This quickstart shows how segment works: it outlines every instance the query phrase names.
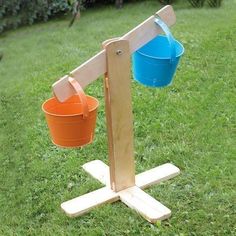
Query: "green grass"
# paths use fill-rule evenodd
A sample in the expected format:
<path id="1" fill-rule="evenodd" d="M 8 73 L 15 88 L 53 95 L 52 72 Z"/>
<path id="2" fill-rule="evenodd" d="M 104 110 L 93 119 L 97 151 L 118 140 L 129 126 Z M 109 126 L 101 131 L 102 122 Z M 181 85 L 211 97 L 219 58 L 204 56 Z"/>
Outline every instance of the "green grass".
<path id="1" fill-rule="evenodd" d="M 183 8 L 176 4 L 177 24 L 172 28 L 172 32 L 185 46 L 185 54 L 175 77 L 173 85 L 164 89 L 154 89 L 143 87 L 132 80 L 132 88 L 134 120 L 136 168 L 137 173 L 167 162 L 172 162 L 181 169 L 181 176 L 150 188 L 146 191 L 172 210 L 172 217 L 160 224 L 152 225 L 120 202 L 102 206 L 81 217 L 72 219 L 66 217 L 60 210 L 60 203 L 103 186 L 90 177 L 81 169 L 81 165 L 88 161 L 99 159 L 107 163 L 107 144 L 102 79 L 98 80 L 86 89 L 86 92 L 98 98 L 101 104 L 98 116 L 95 139 L 92 145 L 76 150 L 56 148 L 50 141 L 44 115 L 41 110 L 41 103 L 52 95 L 51 84 L 58 79 L 72 70 L 100 50 L 101 42 L 106 39 L 122 35 L 159 9 L 158 1 L 145 1 L 126 5 L 123 10 L 118 11 L 111 7 L 83 12 L 82 17 L 72 28 L 68 29 L 68 19 L 55 20 L 45 24 L 38 24 L 31 27 L 26 27 L 7 33 L 0 38 L 0 49 L 4 54 L 0 67 L 0 181 L 0 235 L 140 235 L 235 235 L 235 214 L 236 178 L 235 174 L 236 138 L 236 84 L 235 80 L 236 70 L 236 24 L 236 1 L 228 1 L 219 9 L 205 8 L 201 9 Z"/>

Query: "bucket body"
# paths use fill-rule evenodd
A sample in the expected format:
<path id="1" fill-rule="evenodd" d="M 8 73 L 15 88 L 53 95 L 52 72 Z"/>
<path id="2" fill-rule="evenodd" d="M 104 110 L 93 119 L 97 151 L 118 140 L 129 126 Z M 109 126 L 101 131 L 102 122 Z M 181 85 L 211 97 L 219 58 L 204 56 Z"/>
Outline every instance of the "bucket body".
<path id="1" fill-rule="evenodd" d="M 184 52 L 184 48 L 181 43 L 174 39 L 169 29 L 165 23 L 159 19 L 156 19 L 155 22 L 165 33 L 167 35 L 159 35 L 138 50 L 132 55 L 133 69 L 133 73 L 134 79 L 143 84 L 147 86 L 156 87 L 163 87 L 169 85 L 172 81 L 174 75 L 181 56 L 182 56 Z"/>
<path id="2" fill-rule="evenodd" d="M 163 87 L 169 85 L 172 81 L 174 75 L 181 56 L 184 51 L 183 46 L 179 42 L 175 40 L 174 42 L 176 53 L 176 60 L 171 63 L 170 56 L 170 46 L 168 40 L 166 36 L 159 35 L 147 44 L 141 48 L 132 55 L 133 63 L 133 71 L 134 79 L 143 84 L 147 86 L 156 87 Z"/>
<path id="3" fill-rule="evenodd" d="M 79 95 L 74 95 L 69 99 L 65 102 L 61 103 L 55 98 L 51 98 L 43 103 L 42 108 L 45 114 L 51 137 L 53 143 L 58 146 L 65 147 L 79 147 L 90 143 L 93 141 L 95 126 L 96 122 L 97 110 L 99 104 L 98 100 L 93 97 L 86 95 L 87 102 L 88 106 L 88 113 L 89 111 L 87 118 L 83 117 L 83 108 Z"/>

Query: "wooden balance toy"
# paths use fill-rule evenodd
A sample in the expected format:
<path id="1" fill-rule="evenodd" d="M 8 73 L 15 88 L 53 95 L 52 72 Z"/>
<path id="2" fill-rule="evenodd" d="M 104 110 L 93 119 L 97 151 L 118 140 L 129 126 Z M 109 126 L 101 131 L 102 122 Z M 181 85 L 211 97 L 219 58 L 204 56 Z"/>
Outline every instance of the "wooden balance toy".
<path id="1" fill-rule="evenodd" d="M 75 94 L 76 92 L 71 85 L 71 77 L 75 80 L 84 88 L 94 81 L 100 76 L 104 74 L 104 86 L 107 126 L 109 149 L 109 166 L 98 160 L 91 161 L 83 165 L 83 169 L 106 186 L 97 190 L 62 203 L 61 207 L 69 217 L 73 217 L 81 215 L 104 203 L 113 202 L 120 200 L 129 207 L 135 210 L 151 223 L 168 218 L 171 214 L 170 210 L 158 201 L 142 190 L 160 182 L 177 176 L 180 172 L 179 168 L 169 163 L 154 168 L 139 174 L 135 175 L 135 170 L 133 140 L 133 118 L 131 101 L 130 60 L 130 55 L 154 38 L 163 31 L 154 22 L 157 16 L 168 26 L 172 26 L 176 20 L 175 14 L 171 6 L 165 6 L 153 16 L 150 17 L 142 23 L 120 38 L 110 39 L 102 43 L 103 50 L 52 85 L 54 94 L 59 101 L 63 102 Z"/>

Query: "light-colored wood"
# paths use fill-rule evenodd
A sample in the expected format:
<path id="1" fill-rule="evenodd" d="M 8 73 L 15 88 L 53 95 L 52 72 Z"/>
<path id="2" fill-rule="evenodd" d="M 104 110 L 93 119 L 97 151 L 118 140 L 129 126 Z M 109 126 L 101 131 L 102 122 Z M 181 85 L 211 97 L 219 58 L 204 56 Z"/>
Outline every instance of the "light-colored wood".
<path id="1" fill-rule="evenodd" d="M 82 88 L 84 88 L 89 84 L 99 77 L 101 75 L 105 73 L 106 69 L 106 54 L 105 50 L 103 50 L 97 54 L 81 65 L 77 68 L 72 71 L 69 76 L 66 76 L 63 77 L 52 85 L 53 91 L 58 100 L 62 102 L 66 100 L 74 94 L 75 94 L 75 92 L 71 87 L 68 81 L 68 77 L 70 76 L 70 77 L 74 78 L 78 81 Z"/>
<path id="2" fill-rule="evenodd" d="M 103 41 L 102 45 L 102 49 L 105 49 L 105 46 L 114 41 L 117 41 L 121 39 L 120 37 L 115 37 L 117 38 L 106 39 L 108 40 Z"/>
<path id="3" fill-rule="evenodd" d="M 83 88 L 94 81 L 101 75 L 106 73 L 107 66 L 106 63 L 106 51 L 102 49 L 102 51 L 75 69 L 70 73 L 70 76 L 76 79 L 80 84 Z M 162 31 L 154 22 L 155 16 L 151 16 L 146 20 L 119 39 L 124 40 L 128 40 L 130 48 L 130 54 L 131 54 L 149 41 L 162 32 Z M 67 76 L 65 76 L 53 84 L 53 90 L 55 95 L 60 102 L 64 101 L 74 94 L 74 92 L 69 85 Z M 157 15 L 169 26 L 173 25 L 176 21 L 175 14 L 173 10 L 172 6 L 165 6 L 154 15 Z"/>
<path id="4" fill-rule="evenodd" d="M 105 104 L 105 111 L 107 127 L 108 146 L 109 158 L 111 161 L 111 156 L 113 156 L 113 138 L 112 127 L 111 109 L 110 96 L 108 80 L 108 71 L 106 71 L 106 72 L 104 75 L 104 86 Z M 102 47 L 105 49 L 106 46 L 110 43 L 118 40 L 118 38 L 114 38 L 106 40 L 102 43 Z M 111 186 L 111 183 L 114 178 L 114 171 L 113 173 L 108 170 L 109 178 L 109 182 L 107 182 L 106 186 Z"/>
<path id="5" fill-rule="evenodd" d="M 130 43 L 130 52 L 131 54 L 137 50 L 155 37 L 159 34 L 163 33 L 162 32 L 161 28 L 155 24 L 154 20 L 156 16 L 157 16 L 164 21 L 166 25 L 171 26 L 176 23 L 176 19 L 175 14 L 173 9 L 170 5 L 164 7 L 153 16 L 150 17 L 142 23 L 137 26 L 122 37 L 121 38 L 121 39 L 128 40 Z"/>
<path id="6" fill-rule="evenodd" d="M 155 184 L 159 184 L 161 182 L 172 178 L 180 174 L 180 170 L 177 167 L 170 163 L 165 163 L 167 164 L 164 164 L 146 171 L 137 175 L 135 179 L 136 185 L 143 189 Z"/>
<path id="7" fill-rule="evenodd" d="M 129 207 L 135 210 L 147 220 L 152 223 L 154 223 L 158 220 L 162 220 L 166 219 L 171 216 L 171 212 L 169 209 L 139 188 L 135 186 L 134 186 L 119 192 L 120 200 L 126 204 Z"/>
<path id="8" fill-rule="evenodd" d="M 81 215 L 102 204 L 119 200 L 119 195 L 113 191 L 109 188 L 105 187 L 99 189 L 73 199 L 65 202 L 61 204 L 61 207 L 64 212 L 70 217 L 75 217 Z"/>
<path id="9" fill-rule="evenodd" d="M 100 160 L 96 160 L 87 163 L 83 165 L 84 169 L 95 178 L 99 180 L 102 183 L 108 185 L 105 187 L 100 189 L 84 195 L 63 203 L 61 206 L 68 216 L 73 217 L 83 214 L 100 205 L 104 203 L 113 202 L 119 200 L 119 199 L 131 208 L 135 210 L 151 223 L 154 223 L 158 220 L 162 220 L 166 219 L 171 216 L 171 211 L 166 207 L 140 189 L 141 188 L 145 188 L 151 186 L 149 185 L 160 183 L 160 182 L 174 177 L 179 174 L 179 169 L 173 165 L 169 163 L 159 166 L 144 172 L 136 175 L 136 184 L 141 186 L 133 186 L 120 191 L 116 192 L 110 189 L 109 180 L 109 167 Z"/>
<path id="10" fill-rule="evenodd" d="M 110 177 L 110 184 L 112 189 L 116 192 L 131 186 L 135 186 L 135 171 L 134 162 L 133 139 L 133 122 L 131 94 L 130 65 L 129 42 L 126 40 L 117 40 L 109 43 L 105 46 L 107 58 L 107 72 L 105 80 L 106 107 L 107 127 L 108 133 Z"/>
<path id="11" fill-rule="evenodd" d="M 135 210 L 146 219 L 150 222 L 154 223 L 158 220 L 163 220 L 171 216 L 171 212 L 169 209 L 136 186 L 132 186 L 121 191 L 117 192 L 112 191 L 110 188 L 106 187 L 101 188 L 92 192 L 83 195 L 63 203 L 61 205 L 62 210 L 70 217 L 74 217 L 82 215 L 99 206 L 105 203 L 111 203 L 119 200 L 119 199 L 123 202 L 129 207 Z"/>
<path id="12" fill-rule="evenodd" d="M 179 174 L 179 169 L 171 164 L 166 164 L 155 168 L 135 176 L 133 141 L 133 133 L 130 82 L 130 55 L 157 35 L 161 33 L 161 29 L 156 26 L 154 22 L 154 15 L 119 39 L 110 39 L 104 42 L 105 49 L 74 70 L 67 76 L 65 76 L 53 85 L 53 90 L 55 95 L 60 101 L 64 101 L 75 93 L 68 82 L 69 75 L 79 81 L 81 87 L 85 87 L 99 77 L 100 75 L 105 74 L 104 86 L 105 90 L 105 98 L 109 145 L 109 158 L 110 170 L 105 164 L 100 161 L 94 161 L 86 164 L 82 167 L 94 177 L 107 185 L 105 187 L 60 204 L 62 208 L 68 216 L 73 217 L 83 214 L 95 207 L 107 202 L 113 202 L 120 199 L 128 206 L 135 210 L 151 223 L 168 218 L 172 214 L 169 209 L 137 187 L 145 188 L 151 185 L 173 177 Z M 162 20 L 169 26 L 175 23 L 175 15 L 171 6 L 166 6 L 157 13 Z"/>
<path id="13" fill-rule="evenodd" d="M 168 180 L 180 174 L 180 172 L 179 168 L 170 163 L 165 163 L 167 164 L 164 164 L 146 171 L 135 176 L 135 184 L 142 189 L 144 189 L 151 186 L 155 184 L 159 184 L 160 182 Z M 84 170 L 88 173 L 94 178 L 101 182 L 103 184 L 109 187 L 109 167 L 101 161 L 99 160 L 94 160 L 83 165 Z"/>
<path id="14" fill-rule="evenodd" d="M 109 168 L 106 164 L 99 160 L 95 160 L 90 162 L 89 162 L 85 164 L 82 166 L 84 170 L 88 173 L 94 178 L 101 182 L 103 184 L 107 186 L 108 187 L 110 187 L 110 181 L 109 176 L 110 176 L 109 172 Z"/>

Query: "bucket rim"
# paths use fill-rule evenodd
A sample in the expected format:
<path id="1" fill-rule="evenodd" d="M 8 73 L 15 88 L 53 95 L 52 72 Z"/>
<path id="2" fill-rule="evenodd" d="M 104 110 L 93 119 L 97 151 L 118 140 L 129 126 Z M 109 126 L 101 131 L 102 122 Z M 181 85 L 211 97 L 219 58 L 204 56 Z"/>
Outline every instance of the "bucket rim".
<path id="1" fill-rule="evenodd" d="M 157 57 L 148 55 L 139 51 L 141 49 L 139 49 L 136 51 L 134 52 L 137 53 L 143 56 L 154 59 L 162 59 L 169 60 L 172 58 L 168 57 Z M 180 54 L 176 55 L 176 57 L 178 57 L 182 56 L 185 50 L 182 44 L 182 42 L 181 44 L 178 40 L 174 39 L 175 43 L 176 42 L 181 46 L 182 50 Z M 167 38 L 165 35 L 158 35 L 156 38 L 158 37 Z"/>
<path id="2" fill-rule="evenodd" d="M 55 97 L 52 97 L 43 102 L 43 104 L 41 106 L 42 111 L 46 114 L 49 115 L 56 117 L 72 117 L 84 115 L 82 113 L 78 114 L 80 113 L 76 114 L 68 115 L 62 115 L 49 112 L 44 109 L 45 104 L 51 100 L 56 99 Z M 87 95 L 85 96 L 91 98 L 96 101 L 97 104 L 96 105 L 93 109 L 89 110 L 89 113 L 97 109 L 99 105 L 99 102 L 97 98 L 96 100 L 96 98 L 92 96 Z"/>
<path id="3" fill-rule="evenodd" d="M 93 139 L 91 140 L 87 143 L 81 145 L 71 146 L 62 145 L 55 143 L 51 138 L 51 142 L 56 146 L 60 148 L 67 149 L 82 148 L 85 146 L 86 146 L 92 143 L 93 141 Z"/>

